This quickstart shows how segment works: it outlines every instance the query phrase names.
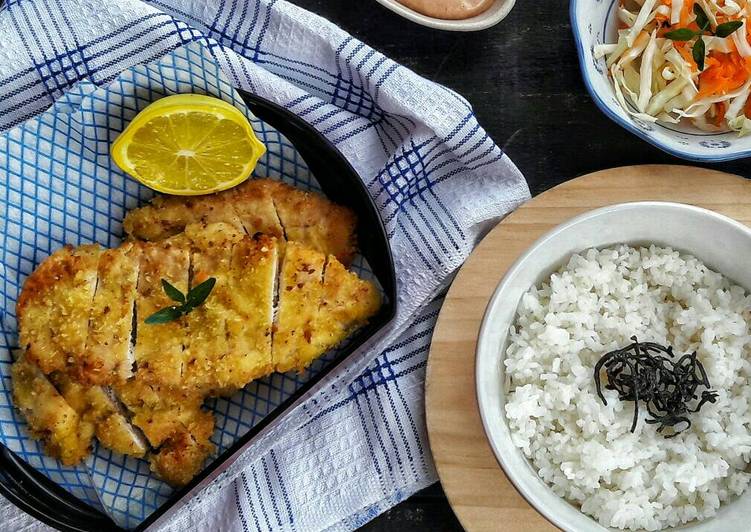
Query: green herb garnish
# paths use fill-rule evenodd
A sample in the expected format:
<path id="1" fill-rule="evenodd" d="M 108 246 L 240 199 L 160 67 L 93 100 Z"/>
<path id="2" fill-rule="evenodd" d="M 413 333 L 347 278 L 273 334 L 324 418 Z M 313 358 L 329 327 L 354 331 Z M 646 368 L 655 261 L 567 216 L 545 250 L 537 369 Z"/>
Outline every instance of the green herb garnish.
<path id="1" fill-rule="evenodd" d="M 162 286 L 166 295 L 171 299 L 181 304 L 166 307 L 156 312 L 145 319 L 143 323 L 150 324 L 162 324 L 177 320 L 182 316 L 187 314 L 205 302 L 216 284 L 216 278 L 210 278 L 191 289 L 186 295 L 163 278 L 162 281 Z"/>
<path id="2" fill-rule="evenodd" d="M 715 31 L 715 36 L 723 38 L 727 37 L 737 30 L 743 25 L 743 21 L 739 20 L 735 20 L 727 22 L 718 25 Z"/>
<path id="3" fill-rule="evenodd" d="M 693 46 L 692 49 L 692 56 L 697 65 L 698 71 L 703 71 L 706 53 L 705 46 L 703 39 L 699 38 Z"/>
<path id="4" fill-rule="evenodd" d="M 714 36 L 722 38 L 726 38 L 743 26 L 743 21 L 735 20 L 719 24 L 713 32 L 710 28 L 710 21 L 704 9 L 698 4 L 694 4 L 693 10 L 696 17 L 695 21 L 699 29 L 698 31 L 688 28 L 679 28 L 665 33 L 664 37 L 674 41 L 688 41 L 696 37 L 699 37 L 692 47 L 692 56 L 699 70 L 703 72 L 706 52 L 704 40 L 700 37 L 704 35 Z"/>
<path id="5" fill-rule="evenodd" d="M 693 11 L 696 17 L 695 21 L 700 29 L 701 31 L 705 31 L 709 28 L 710 24 L 709 18 L 703 8 L 696 2 L 693 6 Z"/>

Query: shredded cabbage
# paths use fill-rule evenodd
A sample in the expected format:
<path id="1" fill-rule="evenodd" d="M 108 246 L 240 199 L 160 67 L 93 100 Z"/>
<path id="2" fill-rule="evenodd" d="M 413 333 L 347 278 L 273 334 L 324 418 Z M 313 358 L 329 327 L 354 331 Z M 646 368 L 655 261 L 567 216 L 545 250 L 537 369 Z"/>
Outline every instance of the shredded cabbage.
<path id="1" fill-rule="evenodd" d="M 652 98 L 646 111 L 650 115 L 655 115 L 664 110 L 665 112 L 669 113 L 673 111 L 673 108 L 668 108 L 668 103 L 678 97 L 688 82 L 684 79 L 679 79 L 669 84 Z"/>
<path id="2" fill-rule="evenodd" d="M 622 22 L 616 43 L 593 46 L 593 55 L 598 59 L 605 57 L 617 101 L 629 115 L 651 122 L 660 121 L 674 123 L 688 119 L 698 128 L 709 131 L 732 130 L 751 135 L 751 120 L 745 117 L 751 103 L 751 45 L 747 31 L 747 23 L 751 16 L 751 0 L 696 0 L 687 5 L 688 0 L 628 0 L 619 4 L 617 17 Z M 718 25 L 732 20 L 743 23 L 728 35 L 722 32 L 716 35 Z M 696 31 L 696 13 L 701 10 L 707 14 L 708 26 L 704 31 Z M 704 62 L 694 59 L 703 47 L 705 55 Z M 670 34 L 676 29 L 683 29 L 684 35 Z M 704 47 L 697 46 L 697 39 L 702 39 Z M 692 31 L 686 41 L 686 28 Z"/>
<path id="3" fill-rule="evenodd" d="M 751 133 L 751 120 L 744 115 L 740 115 L 728 121 L 728 125 L 730 129 L 737 132 L 739 136 L 743 136 Z"/>
<path id="4" fill-rule="evenodd" d="M 619 44 L 598 44 L 593 47 L 593 51 L 595 59 L 599 59 L 607 55 L 614 53 L 618 48 Z"/>
<path id="5" fill-rule="evenodd" d="M 628 48 L 625 32 L 621 32 L 617 43 L 616 48 L 610 55 L 607 59 L 606 64 L 609 69 L 622 55 Z"/>
<path id="6" fill-rule="evenodd" d="M 632 27 L 636 20 L 636 15 L 621 7 L 618 10 L 618 17 L 621 22 L 627 27 Z"/>
<path id="7" fill-rule="evenodd" d="M 736 118 L 739 115 L 746 104 L 750 91 L 748 82 L 743 91 L 734 98 L 728 107 L 725 113 L 724 118 L 729 121 Z"/>
<path id="8" fill-rule="evenodd" d="M 680 17 L 681 11 L 683 7 L 684 0 L 672 0 L 672 5 L 670 21 L 671 25 L 678 24 L 680 21 Z"/>
<path id="9" fill-rule="evenodd" d="M 652 83 L 653 64 L 656 48 L 656 28 L 652 33 L 648 44 L 644 52 L 641 63 L 640 76 L 641 77 L 637 102 L 637 107 L 641 113 L 644 113 L 651 97 L 652 93 L 651 87 Z"/>
<path id="10" fill-rule="evenodd" d="M 743 19 L 743 26 L 739 30 L 734 32 L 731 36 L 739 54 L 744 57 L 751 57 L 751 47 L 746 36 L 746 19 Z"/>
<path id="11" fill-rule="evenodd" d="M 627 40 L 629 46 L 633 46 L 636 39 L 639 34 L 650 21 L 650 15 L 654 18 L 652 10 L 657 0 L 645 0 L 644 4 L 642 5 L 637 17 L 628 34 Z"/>

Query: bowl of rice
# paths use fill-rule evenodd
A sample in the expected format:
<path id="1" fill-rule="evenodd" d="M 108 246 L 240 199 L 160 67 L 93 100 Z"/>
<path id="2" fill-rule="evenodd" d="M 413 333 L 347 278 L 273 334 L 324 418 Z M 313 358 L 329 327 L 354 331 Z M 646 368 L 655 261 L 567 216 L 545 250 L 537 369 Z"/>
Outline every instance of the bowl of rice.
<path id="1" fill-rule="evenodd" d="M 747 530 L 751 506 L 751 385 L 751 267 L 751 228 L 710 210 L 675 203 L 640 202 L 614 205 L 579 215 L 543 236 L 509 269 L 489 302 L 481 329 L 476 354 L 477 397 L 485 431 L 497 460 L 522 496 L 557 527 L 570 531 L 639 530 Z"/>

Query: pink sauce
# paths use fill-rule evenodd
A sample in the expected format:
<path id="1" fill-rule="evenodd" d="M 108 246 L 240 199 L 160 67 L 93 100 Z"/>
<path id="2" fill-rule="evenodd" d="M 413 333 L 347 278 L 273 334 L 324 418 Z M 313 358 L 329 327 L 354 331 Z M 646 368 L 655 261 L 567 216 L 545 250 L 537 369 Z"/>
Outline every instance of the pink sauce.
<path id="1" fill-rule="evenodd" d="M 492 6 L 495 0 L 396 0 L 400 3 L 413 10 L 428 16 L 441 19 L 452 20 L 460 20 L 473 17 L 482 13 Z"/>

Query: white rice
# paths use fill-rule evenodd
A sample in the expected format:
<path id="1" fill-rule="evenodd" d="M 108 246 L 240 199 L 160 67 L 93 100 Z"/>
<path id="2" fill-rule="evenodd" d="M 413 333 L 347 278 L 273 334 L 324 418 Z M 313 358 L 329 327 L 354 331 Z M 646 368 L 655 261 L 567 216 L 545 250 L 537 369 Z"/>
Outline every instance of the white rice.
<path id="1" fill-rule="evenodd" d="M 523 296 L 512 331 L 505 361 L 508 394 L 506 412 L 513 439 L 552 490 L 607 527 L 636 530 L 655 530 L 713 516 L 723 502 L 742 494 L 751 477 L 746 471 L 751 455 L 751 362 L 751 295 L 695 258 L 666 248 L 618 247 L 575 254 L 558 272 Z M 636 433 L 630 433 L 634 403 L 619 401 L 617 391 L 603 390 L 607 406 L 596 395 L 592 369 L 603 354 L 630 344 L 633 334 L 640 340 L 673 346 L 677 355 L 696 351 L 719 398 L 715 404 L 705 404 L 699 413 L 689 414 L 692 426 L 671 440 L 655 432 L 658 425 L 643 422 L 648 415 L 642 403 Z"/>

